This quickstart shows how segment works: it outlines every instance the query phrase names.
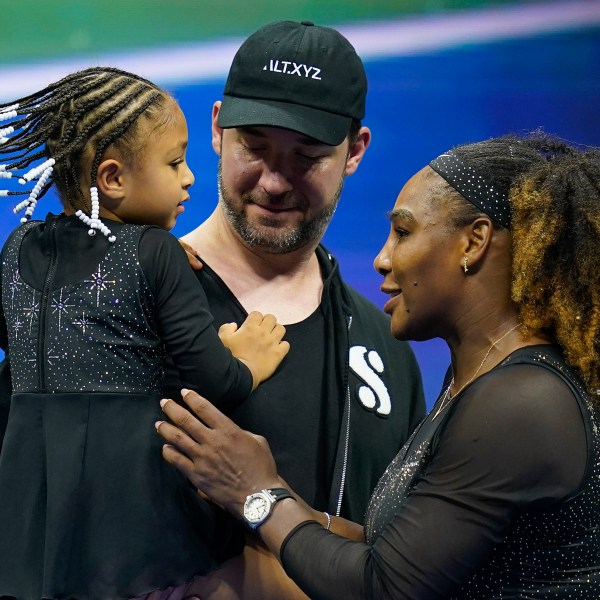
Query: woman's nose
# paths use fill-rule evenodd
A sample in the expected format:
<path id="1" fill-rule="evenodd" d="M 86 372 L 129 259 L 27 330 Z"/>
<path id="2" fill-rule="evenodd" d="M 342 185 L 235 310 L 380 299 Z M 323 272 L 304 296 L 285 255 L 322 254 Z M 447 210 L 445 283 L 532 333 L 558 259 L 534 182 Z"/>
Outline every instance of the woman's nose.
<path id="1" fill-rule="evenodd" d="M 391 263 L 389 249 L 390 245 L 388 239 L 375 258 L 373 264 L 374 269 L 380 274 L 385 276 L 387 273 L 391 271 Z"/>

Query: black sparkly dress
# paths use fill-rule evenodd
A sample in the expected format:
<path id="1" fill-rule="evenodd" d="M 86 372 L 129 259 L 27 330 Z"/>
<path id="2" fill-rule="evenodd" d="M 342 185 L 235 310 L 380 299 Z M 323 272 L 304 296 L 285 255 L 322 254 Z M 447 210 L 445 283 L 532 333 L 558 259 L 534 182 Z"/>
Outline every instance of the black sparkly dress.
<path id="1" fill-rule="evenodd" d="M 224 408 L 240 403 L 251 392 L 251 374 L 219 341 L 199 285 L 176 238 L 160 229 L 105 221 L 118 238 L 111 246 L 101 234 L 93 238 L 75 217 L 49 216 L 45 222 L 30 223 L 17 229 L 2 250 L 0 341 L 10 359 L 13 388 L 9 418 L 0 458 L 0 595 L 27 600 L 46 598 L 112 599 L 133 597 L 183 583 L 218 566 L 221 540 L 214 539 L 215 517 L 212 507 L 199 499 L 187 481 L 161 458 L 162 441 L 153 424 L 164 417 L 158 403 L 162 396 L 163 364 L 167 352 L 179 367 L 183 386 L 197 390 Z"/>
<path id="2" fill-rule="evenodd" d="M 436 406 L 384 473 L 372 497 L 365 519 L 366 544 L 351 542 L 333 535 L 314 522 L 303 523 L 289 535 L 282 547 L 282 561 L 286 570 L 312 599 L 477 600 L 556 600 L 600 598 L 600 436 L 597 404 L 585 391 L 578 377 L 566 364 L 556 346 L 534 346 L 518 350 L 455 397 L 436 417 Z"/>

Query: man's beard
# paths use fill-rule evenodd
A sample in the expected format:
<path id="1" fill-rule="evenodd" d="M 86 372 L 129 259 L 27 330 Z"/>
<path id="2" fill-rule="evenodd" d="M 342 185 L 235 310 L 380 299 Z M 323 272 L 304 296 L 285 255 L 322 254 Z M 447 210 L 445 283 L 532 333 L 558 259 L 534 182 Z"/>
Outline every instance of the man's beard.
<path id="1" fill-rule="evenodd" d="M 252 195 L 242 196 L 242 205 L 237 207 L 222 182 L 222 172 L 221 161 L 219 161 L 218 176 L 218 183 L 219 201 L 230 224 L 247 245 L 274 254 L 286 254 L 299 249 L 322 238 L 336 210 L 343 186 L 344 179 L 342 175 L 337 189 L 331 201 L 317 214 L 310 219 L 304 219 L 297 225 L 290 229 L 278 227 L 275 222 L 271 226 L 265 218 L 262 224 L 254 224 L 249 222 L 245 210 L 246 205 L 252 201 Z"/>

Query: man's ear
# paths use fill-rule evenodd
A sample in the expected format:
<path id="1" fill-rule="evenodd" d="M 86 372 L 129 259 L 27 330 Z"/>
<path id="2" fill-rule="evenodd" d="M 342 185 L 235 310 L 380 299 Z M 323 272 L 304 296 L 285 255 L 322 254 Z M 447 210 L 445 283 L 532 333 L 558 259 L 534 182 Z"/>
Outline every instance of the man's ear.
<path id="1" fill-rule="evenodd" d="M 96 181 L 99 192 L 106 200 L 118 203 L 126 196 L 126 179 L 124 175 L 124 167 L 123 163 L 115 159 L 110 158 L 101 162 L 98 168 Z"/>
<path id="2" fill-rule="evenodd" d="M 363 126 L 361 127 L 353 144 L 349 147 L 347 160 L 344 175 L 352 175 L 358 167 L 371 141 L 371 133 L 369 128 Z"/>
<path id="3" fill-rule="evenodd" d="M 221 149 L 223 129 L 218 125 L 218 115 L 220 110 L 221 104 L 221 100 L 214 103 L 212 111 L 212 122 L 211 126 L 212 136 L 212 146 L 216 154 L 220 156 L 221 154 Z"/>

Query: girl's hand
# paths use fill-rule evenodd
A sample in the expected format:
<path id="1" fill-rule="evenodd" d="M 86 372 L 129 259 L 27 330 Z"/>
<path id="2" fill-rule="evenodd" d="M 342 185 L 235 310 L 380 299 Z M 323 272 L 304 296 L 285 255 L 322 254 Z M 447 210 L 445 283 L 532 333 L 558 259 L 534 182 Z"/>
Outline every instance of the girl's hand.
<path id="1" fill-rule="evenodd" d="M 268 314 L 263 316 L 260 312 L 255 311 L 250 313 L 239 329 L 235 323 L 228 323 L 221 326 L 218 332 L 220 338 L 224 345 L 230 349 L 234 356 L 246 364 L 252 373 L 253 379 L 253 389 L 272 375 L 289 351 L 290 346 L 287 341 L 281 341 L 285 333 L 285 328 L 277 322 L 275 316 Z"/>

